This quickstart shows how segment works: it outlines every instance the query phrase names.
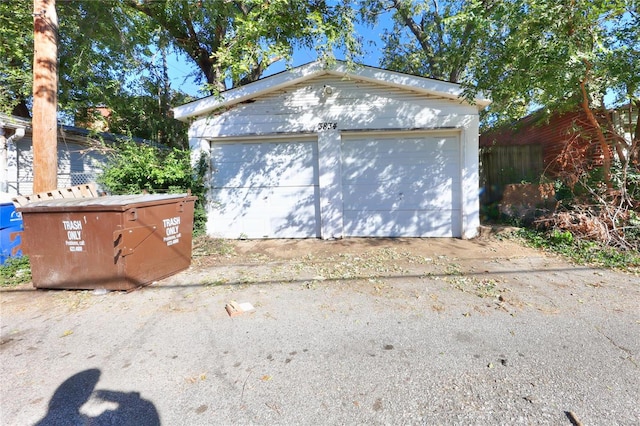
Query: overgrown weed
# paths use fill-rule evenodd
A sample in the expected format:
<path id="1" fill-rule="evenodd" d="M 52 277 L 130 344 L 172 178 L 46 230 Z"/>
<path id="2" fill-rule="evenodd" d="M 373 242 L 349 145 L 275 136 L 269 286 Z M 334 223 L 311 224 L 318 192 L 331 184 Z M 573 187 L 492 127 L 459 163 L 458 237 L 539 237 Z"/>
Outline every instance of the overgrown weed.
<path id="1" fill-rule="evenodd" d="M 640 270 L 640 252 L 633 250 L 623 250 L 618 248 L 607 246 L 598 242 L 585 240 L 574 237 L 570 231 L 540 231 L 528 228 L 521 228 L 512 234 L 530 246 L 565 256 L 577 264 L 610 268 L 638 274 Z"/>
<path id="2" fill-rule="evenodd" d="M 4 264 L 0 266 L 0 276 L 2 279 L 0 282 L 0 286 L 5 287 L 9 287 L 16 286 L 20 284 L 30 282 L 32 278 L 31 273 L 30 264 L 28 256 L 21 256 L 23 257 L 9 258 Z"/>

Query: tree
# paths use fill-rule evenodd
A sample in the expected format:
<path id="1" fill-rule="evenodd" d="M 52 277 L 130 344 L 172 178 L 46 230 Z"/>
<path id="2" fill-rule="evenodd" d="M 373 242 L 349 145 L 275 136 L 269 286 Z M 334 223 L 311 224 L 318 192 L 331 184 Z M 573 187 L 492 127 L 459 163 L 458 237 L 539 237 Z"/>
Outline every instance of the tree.
<path id="1" fill-rule="evenodd" d="M 56 6 L 59 18 L 58 39 L 59 89 L 58 96 L 62 112 L 72 114 L 80 106 L 85 106 L 89 103 L 103 103 L 115 89 L 136 83 L 127 81 L 132 75 L 141 74 L 149 68 L 147 59 L 151 37 L 149 28 L 133 14 L 111 2 L 59 0 Z M 0 77 L 1 81 L 0 106 L 4 112 L 13 112 L 20 116 L 29 117 L 32 85 L 33 31 L 32 0 L 14 0 L 10 2 L 0 2 Z"/>
<path id="2" fill-rule="evenodd" d="M 246 0 L 242 1 L 218 0 L 127 0 L 123 3 L 147 16 L 169 43 L 195 63 L 199 72 L 196 76 L 205 82 L 212 93 L 257 80 L 270 65 L 277 61 L 290 59 L 296 46 L 314 47 L 321 55 L 329 53 L 335 45 L 346 46 L 347 53 L 357 51 L 358 42 L 354 36 L 353 11 L 348 5 L 340 4 L 329 6 L 325 0 L 308 1 L 298 0 Z"/>
<path id="3" fill-rule="evenodd" d="M 112 110 L 109 131 L 148 139 L 172 146 L 186 146 L 186 125 L 171 119 L 170 105 L 190 101 L 189 97 L 169 87 L 162 53 L 167 49 L 160 45 L 160 37 L 145 17 L 118 2 L 100 1 L 58 0 L 57 6 L 60 23 L 58 33 L 58 118 L 67 124 L 93 122 L 89 115 L 100 105 Z M 31 11 L 31 0 L 16 0 L 12 4 L 0 1 L 0 82 L 0 111 L 28 118 L 31 116 L 32 99 L 33 31 L 29 29 L 33 25 Z"/>
<path id="4" fill-rule="evenodd" d="M 329 5 L 325 1 L 273 0 L 267 2 L 255 0 L 236 1 L 224 0 L 58 0 L 59 30 L 59 116 L 69 124 L 79 115 L 82 122 L 95 106 L 105 106 L 111 109 L 114 122 L 113 130 L 177 145 L 184 143 L 184 138 L 176 143 L 174 136 L 185 130 L 170 118 L 170 106 L 189 99 L 168 87 L 162 56 L 168 52 L 183 55 L 193 64 L 193 75 L 212 93 L 256 80 L 274 61 L 290 59 L 295 47 L 302 46 L 316 49 L 319 55 L 329 54 L 335 46 L 345 46 L 346 53 L 357 51 L 358 43 L 353 27 L 353 10 L 344 3 Z M 28 117 L 31 105 L 31 58 L 33 54 L 31 27 L 30 0 L 0 1 L 0 108 L 6 112 Z M 161 103 L 153 104 L 154 98 Z"/>
<path id="5" fill-rule="evenodd" d="M 7 2 L 0 2 L 0 112 L 12 114 L 23 117 L 30 117 L 29 109 L 26 100 L 32 96 L 33 37 L 33 2 L 26 0 L 21 0 L 18 4 Z"/>
<path id="6" fill-rule="evenodd" d="M 626 249 L 640 248 L 639 222 L 640 197 L 640 0 L 466 0 L 418 1 L 402 0 L 368 0 L 362 15 L 372 23 L 377 13 L 393 13 L 395 27 L 386 33 L 384 65 L 397 70 L 456 81 L 462 84 L 470 102 L 480 91 L 489 93 L 494 103 L 482 113 L 484 126 L 507 124 L 535 110 L 548 115 L 555 112 L 581 111 L 587 119 L 573 123 L 576 130 L 589 137 L 593 148 L 602 155 L 600 164 L 591 162 L 588 156 L 570 158 L 570 165 L 560 177 L 564 184 L 579 183 L 575 187 L 590 197 L 588 205 L 578 200 L 568 206 L 571 211 L 558 213 L 546 222 L 571 232 L 583 227 L 604 230 L 602 242 Z M 567 153 L 572 145 L 567 135 Z M 577 224 L 572 228 L 566 224 Z"/>
<path id="7" fill-rule="evenodd" d="M 603 181 L 611 188 L 612 153 L 625 173 L 639 149 L 638 124 L 628 138 L 614 126 L 609 113 L 600 114 L 605 108 L 604 99 L 606 95 L 614 96 L 613 106 L 630 105 L 640 106 L 640 13 L 638 1 L 572 0 L 569 5 L 547 0 L 530 0 L 519 2 L 505 2 L 487 17 L 491 20 L 490 31 L 470 69 L 469 88 L 474 83 L 474 90 L 491 90 L 495 111 L 510 117 L 535 105 L 541 105 L 550 111 L 582 108 L 590 124 L 596 130 L 594 143 L 598 145 L 603 157 Z"/>
<path id="8" fill-rule="evenodd" d="M 396 0 L 364 0 L 360 2 L 361 17 L 365 23 L 375 24 L 380 14 L 391 13 L 393 18 L 393 28 L 385 29 L 382 39 L 384 44 L 382 66 L 386 68 L 417 75 L 454 82 L 459 82 L 465 79 L 468 64 L 474 56 L 481 40 L 484 36 L 484 17 L 491 9 L 496 0 L 466 1 L 468 0 L 426 1 Z"/>
<path id="9" fill-rule="evenodd" d="M 640 131 L 636 122 L 631 137 L 624 137 L 607 114 L 601 114 L 605 96 L 615 96 L 615 105 L 640 106 L 640 2 L 624 0 L 573 0 L 562 2 L 551 0 L 433 0 L 428 2 L 405 0 L 365 0 L 364 19 L 373 22 L 377 13 L 392 12 L 394 17 L 394 28 L 385 34 L 385 54 L 382 65 L 402 71 L 459 82 L 465 86 L 470 99 L 479 91 L 490 91 L 493 103 L 486 113 L 485 122 L 493 123 L 520 118 L 536 106 L 558 111 L 581 108 L 596 131 L 594 142 L 602 152 L 604 181 L 611 187 L 612 152 L 624 171 L 631 161 L 637 161 Z"/>

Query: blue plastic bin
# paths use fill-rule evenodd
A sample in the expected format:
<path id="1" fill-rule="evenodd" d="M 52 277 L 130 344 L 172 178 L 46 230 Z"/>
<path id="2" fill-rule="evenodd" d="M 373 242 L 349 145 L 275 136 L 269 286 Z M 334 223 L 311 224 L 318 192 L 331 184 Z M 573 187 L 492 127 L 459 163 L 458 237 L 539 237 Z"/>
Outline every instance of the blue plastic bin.
<path id="1" fill-rule="evenodd" d="M 7 204 L 0 204 L 0 265 L 3 265 L 7 259 L 22 256 L 21 243 L 22 243 L 21 234 L 23 230 L 23 223 L 21 213 L 16 211 L 13 203 Z"/>
<path id="2" fill-rule="evenodd" d="M 0 229 L 8 228 L 13 227 L 22 227 L 22 217 L 21 213 L 17 211 L 12 203 L 6 204 L 0 204 Z"/>
<path id="3" fill-rule="evenodd" d="M 21 243 L 21 239 L 22 227 L 13 227 L 9 228 L 0 229 L 0 265 L 4 264 L 9 258 L 16 258 L 22 256 Z"/>

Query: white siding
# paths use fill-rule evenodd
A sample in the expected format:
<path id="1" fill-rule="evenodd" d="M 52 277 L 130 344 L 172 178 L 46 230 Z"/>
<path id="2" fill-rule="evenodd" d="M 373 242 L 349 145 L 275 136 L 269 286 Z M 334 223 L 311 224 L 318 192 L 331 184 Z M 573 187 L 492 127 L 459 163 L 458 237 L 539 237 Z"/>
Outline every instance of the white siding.
<path id="1" fill-rule="evenodd" d="M 17 165 L 18 161 L 18 154 L 15 144 L 10 144 L 7 148 L 7 179 L 8 193 L 14 195 L 18 195 L 17 183 L 18 169 Z"/>
<path id="2" fill-rule="evenodd" d="M 66 187 L 93 182 L 102 171 L 102 167 L 106 159 L 102 153 L 85 145 L 72 143 L 58 142 L 58 187 Z M 9 192 L 14 194 L 27 195 L 33 193 L 33 152 L 32 141 L 29 137 L 18 141 L 16 145 L 15 161 L 9 161 Z"/>
<path id="3" fill-rule="evenodd" d="M 102 170 L 102 166 L 106 160 L 104 155 L 94 149 L 83 145 L 68 143 L 58 143 L 58 187 L 65 187 L 72 186 L 94 182 L 98 175 Z"/>
<path id="4" fill-rule="evenodd" d="M 31 139 L 26 138 L 21 140 L 16 144 L 17 150 L 17 173 L 15 183 L 17 194 L 22 195 L 28 195 L 33 193 L 33 182 L 34 178 L 33 167 L 33 152 Z M 12 186 L 11 181 L 8 186 Z"/>
<path id="5" fill-rule="evenodd" d="M 387 87 L 393 87 L 420 93 L 425 96 L 439 96 L 454 100 L 461 100 L 464 94 L 464 90 L 459 84 L 441 81 L 364 66 L 349 66 L 345 63 L 340 61 L 330 64 L 321 61 L 317 61 L 293 69 L 264 78 L 250 84 L 232 89 L 221 93 L 219 97 L 210 96 L 172 109 L 176 118 L 183 121 L 187 121 L 196 117 L 209 115 L 215 113 L 217 109 L 227 109 L 231 107 L 235 107 L 238 103 L 258 98 L 322 76 L 328 76 L 340 80 L 350 79 L 364 82 L 368 82 Z M 482 93 L 474 97 L 473 103 L 481 109 L 491 103 Z"/>
<path id="6" fill-rule="evenodd" d="M 455 128 L 464 126 L 477 115 L 477 108 L 444 98 L 431 97 L 408 91 L 355 80 L 342 80 L 329 76 L 315 78 L 306 82 L 236 106 L 232 109 L 221 114 L 199 119 L 192 126 L 192 138 L 300 132 L 314 132 L 318 130 L 318 124 L 325 122 L 336 123 L 338 130 L 363 130 L 431 128 Z M 332 93 L 328 95 L 323 94 L 326 87 L 331 87 Z"/>
<path id="7" fill-rule="evenodd" d="M 479 179 L 479 116 L 472 116 L 472 120 L 464 129 L 461 136 L 462 146 L 461 158 L 462 194 L 463 203 L 462 208 L 462 238 L 472 238 L 477 236 L 480 224 Z"/>

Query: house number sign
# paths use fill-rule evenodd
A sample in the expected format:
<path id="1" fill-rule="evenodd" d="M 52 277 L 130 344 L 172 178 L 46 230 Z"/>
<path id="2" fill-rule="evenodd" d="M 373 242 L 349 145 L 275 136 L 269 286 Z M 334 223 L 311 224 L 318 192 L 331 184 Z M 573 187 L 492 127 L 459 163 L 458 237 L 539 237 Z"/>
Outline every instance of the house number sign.
<path id="1" fill-rule="evenodd" d="M 337 129 L 337 122 L 320 122 L 317 127 L 318 129 L 318 131 L 329 130 Z"/>

